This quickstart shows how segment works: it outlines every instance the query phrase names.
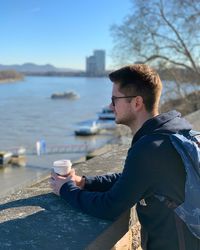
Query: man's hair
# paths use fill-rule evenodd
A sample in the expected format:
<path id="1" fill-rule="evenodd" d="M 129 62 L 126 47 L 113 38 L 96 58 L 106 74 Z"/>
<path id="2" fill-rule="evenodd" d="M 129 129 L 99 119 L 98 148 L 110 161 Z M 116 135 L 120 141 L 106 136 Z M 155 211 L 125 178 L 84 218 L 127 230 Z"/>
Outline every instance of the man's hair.
<path id="1" fill-rule="evenodd" d="M 144 64 L 135 64 L 131 65 L 128 65 L 110 73 L 109 76 L 110 80 L 114 83 L 119 85 L 119 90 L 126 95 L 138 95 L 142 97 L 145 106 L 147 111 L 150 112 L 155 110 L 158 109 L 159 102 L 162 89 L 162 83 L 159 76 L 155 70 Z"/>

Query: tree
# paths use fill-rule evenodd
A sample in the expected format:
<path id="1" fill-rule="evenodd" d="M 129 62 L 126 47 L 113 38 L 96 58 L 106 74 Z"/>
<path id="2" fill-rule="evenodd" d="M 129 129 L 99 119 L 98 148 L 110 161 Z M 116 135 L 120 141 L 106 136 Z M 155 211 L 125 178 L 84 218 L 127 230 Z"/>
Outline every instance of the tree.
<path id="1" fill-rule="evenodd" d="M 114 25 L 111 29 L 115 44 L 114 49 L 114 57 L 121 63 L 132 63 L 136 61 L 144 63 L 148 63 L 153 66 L 165 68 L 175 68 L 182 69 L 188 73 L 183 76 L 190 76 L 194 81 L 199 82 L 200 76 L 200 0 L 132 0 L 131 0 L 133 7 L 130 14 L 126 16 L 126 17 L 121 25 Z"/>

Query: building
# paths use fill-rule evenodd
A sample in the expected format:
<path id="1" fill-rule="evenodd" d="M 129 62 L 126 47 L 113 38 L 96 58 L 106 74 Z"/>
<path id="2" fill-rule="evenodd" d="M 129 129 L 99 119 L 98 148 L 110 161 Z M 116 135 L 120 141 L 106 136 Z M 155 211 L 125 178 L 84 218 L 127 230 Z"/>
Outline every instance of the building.
<path id="1" fill-rule="evenodd" d="M 101 76 L 105 75 L 105 51 L 103 50 L 94 50 L 93 53 L 93 55 L 86 58 L 86 74 L 89 76 Z"/>

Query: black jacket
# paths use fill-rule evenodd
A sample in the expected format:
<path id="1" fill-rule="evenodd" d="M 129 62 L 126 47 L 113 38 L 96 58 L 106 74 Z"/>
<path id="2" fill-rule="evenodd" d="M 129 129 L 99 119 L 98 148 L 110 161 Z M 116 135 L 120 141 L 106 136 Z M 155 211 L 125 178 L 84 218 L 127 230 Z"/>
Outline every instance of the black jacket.
<path id="1" fill-rule="evenodd" d="M 179 250 L 178 236 L 176 226 L 174 212 L 158 200 L 154 195 L 158 194 L 169 198 L 179 204 L 184 201 L 184 187 L 186 175 L 185 170 L 180 157 L 171 144 L 168 137 L 161 133 L 174 133 L 191 129 L 191 125 L 184 119 L 180 117 L 180 112 L 172 111 L 167 113 L 159 115 L 145 122 L 133 138 L 131 147 L 128 152 L 123 171 L 121 174 L 106 175 L 86 178 L 85 190 L 80 190 L 71 180 L 63 185 L 60 191 L 61 196 L 73 206 L 80 209 L 85 212 L 98 217 L 106 219 L 112 219 L 117 217 L 123 212 L 137 203 L 137 209 L 138 217 L 142 226 L 142 243 L 144 249 L 153 250 Z M 183 231 L 184 241 L 187 250 L 195 250 L 200 249 L 200 240 L 196 239 L 189 231 L 184 223 L 180 223 Z"/>

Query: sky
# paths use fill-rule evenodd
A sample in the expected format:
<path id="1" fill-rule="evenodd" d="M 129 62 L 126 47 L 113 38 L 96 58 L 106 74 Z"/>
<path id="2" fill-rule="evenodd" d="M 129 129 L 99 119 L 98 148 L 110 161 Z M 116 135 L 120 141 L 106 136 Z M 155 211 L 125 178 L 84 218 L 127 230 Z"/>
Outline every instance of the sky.
<path id="1" fill-rule="evenodd" d="M 21 64 L 30 62 L 42 65 L 45 64 L 51 64 L 59 68 L 85 69 L 85 58 L 92 55 L 95 49 L 102 49 L 106 51 L 106 69 L 112 68 L 113 63 L 111 55 L 113 44 L 113 37 L 111 36 L 110 27 L 114 24 L 121 24 L 126 16 L 130 13 L 131 5 L 131 0 L 0 0 L 0 30 L 1 34 L 0 45 L 0 64 L 8 65 L 15 64 Z"/>

